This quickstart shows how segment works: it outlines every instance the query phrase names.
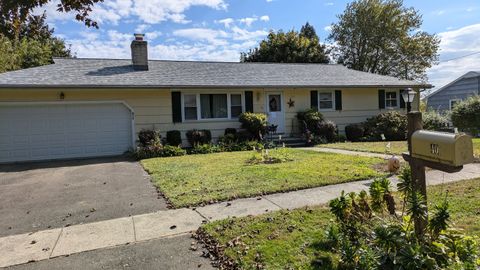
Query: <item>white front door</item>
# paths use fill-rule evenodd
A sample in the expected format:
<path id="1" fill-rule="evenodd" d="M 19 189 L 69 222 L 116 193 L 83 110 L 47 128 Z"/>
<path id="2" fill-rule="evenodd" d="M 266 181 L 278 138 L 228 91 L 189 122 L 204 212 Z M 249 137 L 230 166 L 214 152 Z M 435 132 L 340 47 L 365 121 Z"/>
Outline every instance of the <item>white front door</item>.
<path id="1" fill-rule="evenodd" d="M 274 125 L 278 126 L 277 129 L 277 133 L 285 133 L 285 119 L 283 101 L 283 96 L 282 92 L 267 92 L 267 103 L 266 105 L 267 109 L 268 121 L 269 125 Z"/>

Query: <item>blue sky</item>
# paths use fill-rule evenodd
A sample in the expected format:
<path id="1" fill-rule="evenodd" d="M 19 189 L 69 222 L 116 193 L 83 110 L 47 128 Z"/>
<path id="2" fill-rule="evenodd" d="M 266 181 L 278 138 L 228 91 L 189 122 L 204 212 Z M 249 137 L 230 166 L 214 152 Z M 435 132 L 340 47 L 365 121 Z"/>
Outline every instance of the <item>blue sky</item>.
<path id="1" fill-rule="evenodd" d="M 73 15 L 55 12 L 55 2 L 38 10 L 46 10 L 49 24 L 55 27 L 55 33 L 64 38 L 78 57 L 129 58 L 130 54 L 129 46 L 134 32 L 146 33 L 149 44 L 150 59 L 190 60 L 238 61 L 240 52 L 253 48 L 265 37 L 269 30 L 290 29 L 298 29 L 307 21 L 314 25 L 322 41 L 328 43 L 329 25 L 337 20 L 336 15 L 342 13 L 349 1 L 331 0 L 134 0 L 105 0 L 103 4 L 95 5 L 92 17 L 99 22 L 100 29 L 89 29 L 82 24 L 73 20 Z M 480 51 L 480 1 L 476 0 L 415 0 L 404 0 L 405 5 L 415 7 L 423 15 L 424 23 L 421 29 L 431 33 L 437 33 L 442 38 L 440 64 L 429 70 L 430 82 L 437 86 L 441 86 L 470 70 L 480 70 L 480 54 L 474 55 L 451 61 L 445 61 Z"/>

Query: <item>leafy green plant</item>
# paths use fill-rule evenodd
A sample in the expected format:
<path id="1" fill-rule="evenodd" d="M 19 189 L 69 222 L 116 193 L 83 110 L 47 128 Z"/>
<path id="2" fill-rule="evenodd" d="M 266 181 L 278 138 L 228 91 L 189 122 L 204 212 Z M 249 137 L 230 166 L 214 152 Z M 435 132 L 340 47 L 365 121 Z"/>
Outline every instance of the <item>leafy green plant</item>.
<path id="1" fill-rule="evenodd" d="M 417 234 L 413 219 L 427 219 L 428 214 L 425 200 L 421 194 L 412 191 L 411 184 L 410 169 L 403 169 L 400 176 L 402 180 L 397 186 L 402 195 L 406 209 L 399 217 L 391 192 L 390 183 L 387 178 L 378 178 L 370 185 L 369 196 L 364 191 L 358 195 L 354 193 L 346 194 L 342 192 L 341 196 L 329 202 L 330 211 L 336 218 L 336 223 L 326 233 L 327 247 L 340 257 L 338 269 L 404 269 L 408 270 L 421 269 L 476 269 L 479 265 L 479 246 L 476 238 L 469 237 L 451 228 L 448 198 L 436 206 L 427 227 L 422 235 Z"/>
<path id="2" fill-rule="evenodd" d="M 264 149 L 259 151 L 255 151 L 252 156 L 252 157 L 247 160 L 247 164 L 272 164 L 288 162 L 289 161 L 293 161 L 293 156 L 284 148 L 279 148 L 275 149 Z"/>
<path id="3" fill-rule="evenodd" d="M 308 109 L 308 110 L 300 112 L 297 113 L 297 118 L 303 130 L 303 134 L 307 130 L 317 135 L 319 134 L 318 131 L 319 124 L 324 121 L 324 117 L 321 113 L 314 109 Z"/>
<path id="4" fill-rule="evenodd" d="M 265 114 L 261 113 L 255 113 L 245 112 L 247 113 L 243 113 L 239 116 L 239 120 L 242 126 L 242 128 L 246 129 L 250 134 L 251 136 L 257 140 L 262 140 L 264 135 L 266 134 L 267 128 L 267 118 Z"/>
<path id="5" fill-rule="evenodd" d="M 336 138 L 337 133 L 337 129 L 336 124 L 332 121 L 326 120 L 328 121 L 323 121 L 320 123 L 319 123 L 317 131 L 319 136 L 325 138 L 327 142 L 334 142 Z"/>
<path id="6" fill-rule="evenodd" d="M 222 152 L 222 148 L 220 146 L 209 144 L 198 144 L 188 150 L 189 155 L 190 154 L 205 154 Z"/>
<path id="7" fill-rule="evenodd" d="M 454 125 L 455 126 L 464 131 L 471 133 L 472 135 L 476 135 L 480 133 L 480 96 L 473 96 L 464 101 L 456 104 L 451 113 L 451 118 Z"/>
<path id="8" fill-rule="evenodd" d="M 166 145 L 163 148 L 162 153 L 162 157 L 170 157 L 179 156 L 183 156 L 187 154 L 185 150 L 180 147 L 176 146 Z"/>

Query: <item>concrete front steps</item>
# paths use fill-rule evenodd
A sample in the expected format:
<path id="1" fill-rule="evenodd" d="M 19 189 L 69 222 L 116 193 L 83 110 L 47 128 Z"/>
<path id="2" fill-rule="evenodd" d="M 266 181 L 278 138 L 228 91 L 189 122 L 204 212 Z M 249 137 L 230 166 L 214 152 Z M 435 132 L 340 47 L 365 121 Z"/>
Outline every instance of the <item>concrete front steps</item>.
<path id="1" fill-rule="evenodd" d="M 290 136 L 283 134 L 277 134 L 273 136 L 272 137 L 273 142 L 280 146 L 284 144 L 285 144 L 285 147 L 296 148 L 302 147 L 306 147 L 306 143 L 305 139 L 299 136 Z M 266 137 L 269 139 L 270 141 L 270 137 Z"/>

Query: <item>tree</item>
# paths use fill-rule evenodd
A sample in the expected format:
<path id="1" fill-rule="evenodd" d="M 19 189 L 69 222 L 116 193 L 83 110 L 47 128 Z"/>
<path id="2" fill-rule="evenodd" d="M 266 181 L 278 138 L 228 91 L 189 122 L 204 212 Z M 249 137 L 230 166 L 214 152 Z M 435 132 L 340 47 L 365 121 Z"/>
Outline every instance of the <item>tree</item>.
<path id="1" fill-rule="evenodd" d="M 267 39 L 262 41 L 258 47 L 246 53 L 241 53 L 241 62 L 270 62 L 293 63 L 329 63 L 329 58 L 326 52 L 325 46 L 321 44 L 313 26 L 307 23 L 300 32 L 292 30 L 285 33 L 281 30 L 276 33 L 271 31 L 267 37 Z"/>
<path id="2" fill-rule="evenodd" d="M 438 61 L 438 52 L 440 40 L 436 35 L 421 31 L 422 18 L 418 11 L 413 8 L 404 8 L 402 0 L 357 0 L 347 5 L 345 12 L 338 16 L 339 22 L 332 24 L 332 30 L 328 40 L 335 41 L 335 56 L 338 62 L 343 64 L 352 69 L 412 80 L 426 80 L 426 70 Z"/>
<path id="3" fill-rule="evenodd" d="M 2 72 L 38 66 L 49 64 L 53 62 L 53 57 L 72 57 L 71 52 L 63 40 L 54 36 L 54 29 L 49 28 L 45 21 L 47 15 L 43 14 L 38 16 L 30 16 L 26 22 L 19 26 L 17 34 L 8 31 L 0 33 L 0 72 Z"/>
<path id="4" fill-rule="evenodd" d="M 21 26 L 23 24 L 27 21 L 33 9 L 47 4 L 54 0 L 2 0 L 0 3 L 0 31 L 3 33 L 12 31 L 13 33 L 18 34 Z M 75 19 L 84 22 L 87 27 L 98 27 L 97 23 L 90 18 L 89 14 L 92 10 L 93 5 L 99 2 L 103 2 L 103 0 L 61 0 L 57 5 L 57 11 L 62 12 L 76 12 Z"/>

